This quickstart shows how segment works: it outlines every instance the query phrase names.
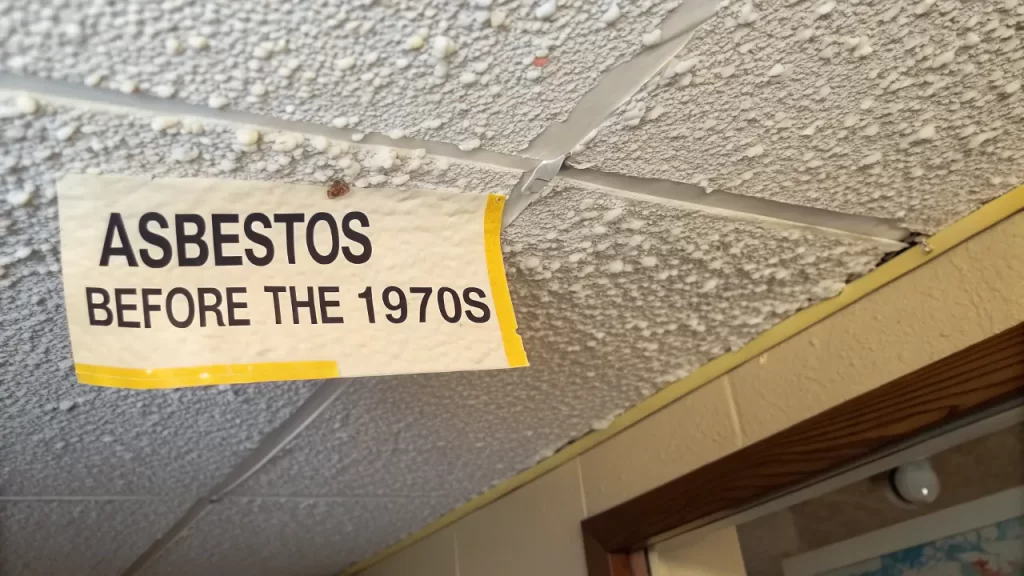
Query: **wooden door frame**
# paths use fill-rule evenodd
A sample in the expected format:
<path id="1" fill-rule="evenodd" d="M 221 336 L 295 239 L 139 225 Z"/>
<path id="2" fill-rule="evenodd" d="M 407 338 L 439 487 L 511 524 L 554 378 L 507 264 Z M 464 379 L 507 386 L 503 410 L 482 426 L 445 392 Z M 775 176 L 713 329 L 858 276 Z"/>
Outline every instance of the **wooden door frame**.
<path id="1" fill-rule="evenodd" d="M 635 551 L 645 548 L 651 539 L 684 526 L 697 528 L 808 485 L 885 450 L 1008 401 L 1024 398 L 1024 322 L 852 399 L 581 522 L 588 576 L 645 576 L 637 566 Z"/>

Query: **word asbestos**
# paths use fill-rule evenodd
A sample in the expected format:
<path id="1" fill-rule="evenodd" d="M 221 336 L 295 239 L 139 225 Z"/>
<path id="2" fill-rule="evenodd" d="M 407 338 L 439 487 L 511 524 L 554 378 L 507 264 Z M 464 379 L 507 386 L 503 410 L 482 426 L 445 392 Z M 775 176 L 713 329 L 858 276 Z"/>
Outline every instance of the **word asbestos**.
<path id="1" fill-rule="evenodd" d="M 111 259 L 116 256 L 123 257 L 129 267 L 138 267 L 140 260 L 148 268 L 162 268 L 168 266 L 175 258 L 179 267 L 203 266 L 208 263 L 212 247 L 214 266 L 243 266 L 243 256 L 225 254 L 224 247 L 240 243 L 240 235 L 224 231 L 224 225 L 240 223 L 240 214 L 212 214 L 210 218 L 211 242 L 206 242 L 207 220 L 199 214 L 174 214 L 174 245 L 164 236 L 153 230 L 153 225 L 162 230 L 169 229 L 168 219 L 158 212 L 147 212 L 138 219 L 138 234 L 144 241 L 160 250 L 160 257 L 154 256 L 149 248 L 140 249 L 137 259 L 129 239 L 122 215 L 115 212 L 110 215 L 100 259 L 99 266 L 109 266 Z M 352 227 L 355 222 L 363 228 L 370 228 L 369 218 L 362 212 L 348 212 L 341 217 L 340 228 L 333 214 L 318 211 L 305 222 L 305 215 L 301 213 L 264 214 L 252 213 L 244 216 L 243 231 L 246 239 L 262 248 L 262 255 L 251 248 L 244 249 L 245 259 L 254 266 L 267 266 L 274 261 L 277 251 L 271 238 L 257 229 L 257 225 L 264 231 L 271 229 L 275 224 L 284 225 L 288 264 L 296 264 L 296 227 L 305 223 L 304 245 L 309 256 L 318 264 L 331 264 L 338 258 L 339 248 L 345 259 L 353 264 L 365 264 L 372 255 L 372 246 L 368 237 Z M 330 248 L 325 252 L 320 251 L 315 242 L 316 229 L 319 224 L 325 225 L 330 235 Z M 358 244 L 362 251 L 356 252 L 348 246 L 340 247 L 341 236 Z M 189 247 L 197 248 L 194 255 L 188 255 Z M 114 246 L 115 236 L 120 245 Z"/>

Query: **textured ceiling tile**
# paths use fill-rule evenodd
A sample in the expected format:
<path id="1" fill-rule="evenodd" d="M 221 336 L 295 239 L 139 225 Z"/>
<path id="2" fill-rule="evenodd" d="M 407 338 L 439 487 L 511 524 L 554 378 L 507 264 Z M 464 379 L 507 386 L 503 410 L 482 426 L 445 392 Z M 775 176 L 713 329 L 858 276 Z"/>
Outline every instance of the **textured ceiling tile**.
<path id="1" fill-rule="evenodd" d="M 427 155 L 424 150 L 397 149 L 383 146 L 366 146 L 309 135 L 263 130 L 253 127 L 198 118 L 136 114 L 117 109 L 104 110 L 84 103 L 77 105 L 63 101 L 41 101 L 34 96 L 0 93 L 0 111 L 7 115 L 3 129 L 4 145 L 0 157 L 2 191 L 12 205 L 39 203 L 56 208 L 49 201 L 55 193 L 54 181 L 67 172 L 97 172 L 175 177 L 211 177 L 272 180 L 317 184 L 340 178 L 356 186 L 387 186 L 395 188 L 444 189 L 471 192 L 507 193 L 522 174 L 518 171 Z"/>
<path id="2" fill-rule="evenodd" d="M 898 219 L 915 230 L 935 231 L 1024 180 L 1024 130 L 1021 79 L 1024 52 L 1014 31 L 1024 20 L 1015 2 L 960 3 L 948 0 L 791 3 L 785 0 L 730 1 L 697 31 L 692 41 L 608 121 L 578 159 L 608 171 L 695 183 L 737 193 L 844 212 Z"/>
<path id="3" fill-rule="evenodd" d="M 43 106 L 31 99 L 37 110 L 4 121 L 0 182 L 0 238 L 0 313 L 4 351 L 0 359 L 0 381 L 5 391 L 0 400 L 0 494 L 22 496 L 194 495 L 207 491 L 295 409 L 318 385 L 313 381 L 185 390 L 135 391 L 91 387 L 78 384 L 73 371 L 60 276 L 57 208 L 52 181 L 63 172 L 109 166 L 135 173 L 155 172 L 187 175 L 198 174 L 202 161 L 185 169 L 167 160 L 174 136 L 149 128 L 149 119 Z M 3 102 L 20 111 L 31 110 L 25 97 L 18 102 Z M 74 133 L 65 138 L 61 130 L 74 125 Z"/>
<path id="4" fill-rule="evenodd" d="M 314 390 L 317 382 L 296 382 L 179 390 L 134 391 L 79 385 L 73 372 L 59 268 L 55 201 L 38 199 L 24 206 L 0 205 L 0 309 L 3 349 L 0 359 L 0 449 L 0 495 L 76 495 L 80 496 L 197 494 L 210 489 Z"/>
<path id="5" fill-rule="evenodd" d="M 73 371 L 59 274 L 56 270 L 56 253 L 40 251 L 6 266 L 0 296 L 4 351 L 0 360 L 0 439 L 0 495 L 12 496 L 195 495 L 207 491 L 292 412 L 316 388 L 317 382 L 291 382 L 199 389 L 139 391 L 92 387 L 78 384 Z M 5 233 L 21 241 L 57 233 L 55 222 L 34 210 L 28 210 Z M 4 258 L 11 256 L 6 245 L 0 252 Z"/>
<path id="6" fill-rule="evenodd" d="M 658 384 L 676 379 L 726 351 L 736 349 L 796 311 L 839 292 L 850 278 L 872 270 L 882 255 L 902 244 L 681 203 L 655 203 L 605 188 L 557 179 L 544 198 L 532 205 L 505 233 L 506 260 L 522 332 L 527 336 L 530 354 L 548 351 L 582 355 L 586 359 L 583 373 L 598 366 L 634 374 L 631 384 L 649 393 Z"/>
<path id="7" fill-rule="evenodd" d="M 590 429 L 608 425 L 609 418 L 718 355 L 738 347 L 797 310 L 841 290 L 849 275 L 866 272 L 893 244 L 684 206 L 649 203 L 616 195 L 605 189 L 556 179 L 551 192 L 531 205 L 505 233 L 506 261 L 518 321 L 532 365 L 527 369 L 353 380 L 328 409 L 276 457 L 238 489 L 246 495 L 318 496 L 432 495 L 454 506 L 543 458 Z"/>
<path id="8" fill-rule="evenodd" d="M 271 2 L 262 0 L 199 2 L 181 0 L 157 3 L 141 0 L 101 3 L 84 0 L 50 0 L 28 4 L 14 0 L 0 1 L 3 70 L 132 92 L 138 91 L 220 108 L 225 106 L 288 118 L 459 143 L 512 152 L 522 148 L 552 122 L 562 120 L 605 70 L 641 51 L 655 36 L 644 38 L 678 2 L 558 2 L 554 0 L 388 1 Z"/>
<path id="9" fill-rule="evenodd" d="M 231 574 L 286 576 L 336 573 L 343 567 L 370 555 L 409 533 L 439 512 L 437 504 L 426 499 L 329 500 L 228 498 L 211 506 L 186 532 L 144 567 L 139 576 L 220 576 Z"/>
<path id="10" fill-rule="evenodd" d="M 565 395 L 549 388 L 549 380 L 526 379 L 522 370 L 355 379 L 307 429 L 237 490 L 236 494 L 283 496 L 430 496 L 444 502 L 444 512 L 536 460 L 539 451 L 566 442 L 585 422 L 565 423 L 564 418 L 581 418 L 595 410 L 595 404 L 560 405 Z M 538 364 L 531 348 L 531 363 Z M 530 375 L 538 375 L 538 369 L 530 368 Z"/>
<path id="11" fill-rule="evenodd" d="M 15 576 L 108 576 L 122 573 L 148 546 L 173 524 L 189 502 L 138 499 L 132 500 L 18 501 L 0 501 L 0 574 Z"/>

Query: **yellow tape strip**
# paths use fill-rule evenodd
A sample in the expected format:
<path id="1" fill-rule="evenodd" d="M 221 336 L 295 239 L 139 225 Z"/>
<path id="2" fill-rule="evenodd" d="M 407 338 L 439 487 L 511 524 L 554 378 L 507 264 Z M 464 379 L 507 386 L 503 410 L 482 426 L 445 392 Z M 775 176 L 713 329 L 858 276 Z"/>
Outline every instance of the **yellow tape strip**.
<path id="1" fill-rule="evenodd" d="M 304 361 L 300 362 L 277 362 L 199 366 L 175 368 L 140 369 L 83 364 L 75 364 L 76 375 L 81 383 L 99 386 L 138 389 L 154 389 L 248 383 L 278 380 L 297 380 L 334 378 L 339 376 L 338 364 L 333 361 Z"/>
<path id="2" fill-rule="evenodd" d="M 796 313 L 760 335 L 739 350 L 725 354 L 704 365 L 686 377 L 667 386 L 619 416 L 606 429 L 591 432 L 544 461 L 500 483 L 399 542 L 344 570 L 342 576 L 357 574 L 388 557 L 452 524 L 522 486 L 569 462 L 701 386 L 729 372 L 735 368 L 919 267 L 943 253 L 1024 209 L 1024 186 L 1020 186 L 987 204 L 927 239 L 930 252 L 916 246 L 850 284 L 839 295 Z"/>
<path id="3" fill-rule="evenodd" d="M 509 367 L 518 367 L 529 366 L 522 340 L 517 331 L 517 325 L 507 284 L 500 240 L 503 207 L 506 197 L 492 194 L 488 196 L 484 217 L 484 239 L 485 253 L 492 298 Z"/>

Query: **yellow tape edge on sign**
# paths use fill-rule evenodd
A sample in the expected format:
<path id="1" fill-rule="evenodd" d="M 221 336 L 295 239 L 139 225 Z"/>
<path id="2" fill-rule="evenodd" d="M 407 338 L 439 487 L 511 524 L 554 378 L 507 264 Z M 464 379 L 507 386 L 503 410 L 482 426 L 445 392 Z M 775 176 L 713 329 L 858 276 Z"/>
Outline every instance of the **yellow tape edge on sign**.
<path id="1" fill-rule="evenodd" d="M 75 363 L 76 374 L 80 383 L 98 386 L 137 389 L 159 389 L 262 382 L 277 380 L 297 380 L 335 378 L 340 375 L 336 361 L 302 361 L 298 362 L 270 362 L 246 364 L 234 364 L 148 369 L 126 368 Z"/>
<path id="2" fill-rule="evenodd" d="M 387 558 L 434 534 L 517 489 L 547 474 L 615 436 L 696 389 L 792 337 L 925 264 L 978 234 L 1024 210 L 1024 186 L 1019 186 L 983 206 L 928 238 L 929 252 L 915 246 L 849 284 L 840 294 L 796 313 L 759 335 L 740 349 L 715 358 L 680 380 L 673 382 L 617 417 L 606 429 L 590 432 L 548 458 L 501 482 L 398 542 L 342 570 L 339 576 L 355 576 Z"/>
<path id="3" fill-rule="evenodd" d="M 484 217 L 484 241 L 485 253 L 492 298 L 509 367 L 523 367 L 529 365 L 521 338 L 517 331 L 518 327 L 515 317 L 506 278 L 500 240 L 503 208 L 505 200 L 504 196 L 492 194 L 488 196 Z"/>

